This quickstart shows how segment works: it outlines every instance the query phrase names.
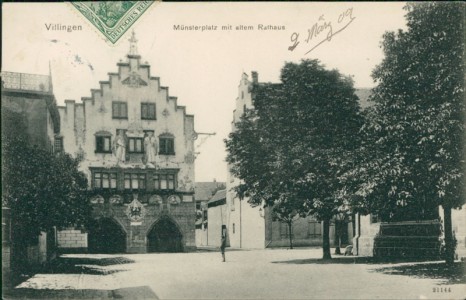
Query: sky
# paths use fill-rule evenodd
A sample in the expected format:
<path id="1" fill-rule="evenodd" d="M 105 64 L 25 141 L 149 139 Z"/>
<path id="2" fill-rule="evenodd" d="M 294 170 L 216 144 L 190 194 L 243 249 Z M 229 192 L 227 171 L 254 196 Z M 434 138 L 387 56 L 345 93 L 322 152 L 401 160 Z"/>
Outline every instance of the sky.
<path id="1" fill-rule="evenodd" d="M 370 88 L 375 86 L 370 73 L 383 59 L 383 52 L 380 46 L 384 32 L 405 29 L 403 2 L 366 2 L 362 3 L 346 2 L 277 2 L 168 3 L 156 2 L 132 25 L 138 40 L 138 52 L 151 66 L 151 76 L 160 77 L 162 86 L 168 86 L 170 95 L 178 97 L 178 105 L 186 106 L 187 113 L 195 115 L 195 130 L 199 133 L 215 133 L 215 135 L 200 135 L 196 143 L 197 150 L 195 181 L 226 181 L 227 176 L 226 153 L 224 142 L 230 132 L 238 86 L 242 74 L 257 71 L 261 82 L 279 82 L 280 70 L 286 62 L 298 62 L 303 59 L 318 59 L 329 69 L 337 69 L 343 74 L 353 76 L 356 88 Z M 117 63 L 125 58 L 129 50 L 130 30 L 114 44 L 110 43 L 96 28 L 69 3 L 2 3 L 2 71 L 49 74 L 49 65 L 52 73 L 54 91 L 58 104 L 62 106 L 67 98 L 80 102 L 81 97 L 90 97 L 90 89 L 99 88 L 99 81 L 107 81 L 109 72 L 117 72 Z M 50 24 L 71 25 L 81 25 L 82 30 L 73 32 L 50 30 Z M 209 27 L 217 30 L 175 30 L 175 25 Z M 247 27 L 252 26 L 253 30 L 243 30 L 239 26 Z M 233 28 L 222 30 L 222 26 Z M 266 30 L 260 28 L 276 28 Z"/>

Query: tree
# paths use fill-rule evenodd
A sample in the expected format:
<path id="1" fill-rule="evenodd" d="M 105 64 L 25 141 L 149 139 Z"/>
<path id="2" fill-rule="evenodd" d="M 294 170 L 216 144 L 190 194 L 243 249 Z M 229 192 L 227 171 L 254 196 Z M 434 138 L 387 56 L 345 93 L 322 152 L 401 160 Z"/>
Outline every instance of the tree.
<path id="1" fill-rule="evenodd" d="M 451 221 L 451 209 L 460 207 L 466 202 L 463 196 L 465 143 L 464 139 L 464 34 L 465 6 L 460 3 L 434 3 L 410 3 L 405 6 L 407 23 L 407 31 L 389 32 L 384 35 L 382 45 L 385 55 L 383 62 L 375 68 L 372 75 L 377 84 L 373 91 L 374 107 L 367 112 L 364 128 L 364 143 L 358 165 L 354 172 L 358 186 L 356 190 L 355 207 L 367 211 L 375 211 L 392 218 L 409 216 L 422 219 L 431 219 L 435 216 L 434 211 L 439 205 L 443 206 L 446 253 L 446 263 L 452 263 L 454 255 L 454 244 Z"/>
<path id="2" fill-rule="evenodd" d="M 28 143 L 25 121 L 21 114 L 2 109 L 2 205 L 9 207 L 11 211 L 12 220 L 17 242 L 27 243 L 36 239 L 41 230 L 47 232 L 55 226 L 59 228 L 76 225 L 86 225 L 91 213 L 91 208 L 87 198 L 87 179 L 83 173 L 78 170 L 78 161 L 67 154 L 61 153 L 55 155 Z M 17 239 L 20 235 L 22 240 Z"/>
<path id="3" fill-rule="evenodd" d="M 352 79 L 343 76 L 336 70 L 328 71 L 316 60 L 303 60 L 300 64 L 286 63 L 281 72 L 281 84 L 258 84 L 253 86 L 253 109 L 247 110 L 236 126 L 237 130 L 231 133 L 226 143 L 228 154 L 227 160 L 230 164 L 232 173 L 243 182 L 235 188 L 240 198 L 248 197 L 248 202 L 252 205 L 263 205 L 270 206 L 293 203 L 293 206 L 301 216 L 313 215 L 323 223 L 323 258 L 330 258 L 329 228 L 331 219 L 344 205 L 338 196 L 341 186 L 338 176 L 350 166 L 352 151 L 358 147 L 358 132 L 362 122 L 359 112 L 358 98 L 354 93 Z"/>
<path id="4" fill-rule="evenodd" d="M 293 249 L 293 223 L 300 217 L 298 212 L 299 212 L 300 207 L 295 207 L 300 205 L 298 201 L 291 201 L 287 199 L 283 199 L 276 202 L 276 204 L 272 206 L 272 221 L 278 221 L 287 225 L 289 240 L 290 249 Z"/>

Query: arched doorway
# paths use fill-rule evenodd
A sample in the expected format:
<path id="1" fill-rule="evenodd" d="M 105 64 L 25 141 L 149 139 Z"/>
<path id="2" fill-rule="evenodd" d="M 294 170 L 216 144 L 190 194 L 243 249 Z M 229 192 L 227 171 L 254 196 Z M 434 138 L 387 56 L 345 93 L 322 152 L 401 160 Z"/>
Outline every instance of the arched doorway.
<path id="1" fill-rule="evenodd" d="M 147 236 L 148 243 L 147 246 L 147 252 L 182 252 L 183 250 L 182 235 L 176 224 L 171 219 L 167 217 L 163 217 L 153 225 Z"/>
<path id="2" fill-rule="evenodd" d="M 126 252 L 126 234 L 122 227 L 114 220 L 110 218 L 101 218 L 94 221 L 90 226 L 88 234 L 88 249 L 89 253 L 122 253 Z"/>

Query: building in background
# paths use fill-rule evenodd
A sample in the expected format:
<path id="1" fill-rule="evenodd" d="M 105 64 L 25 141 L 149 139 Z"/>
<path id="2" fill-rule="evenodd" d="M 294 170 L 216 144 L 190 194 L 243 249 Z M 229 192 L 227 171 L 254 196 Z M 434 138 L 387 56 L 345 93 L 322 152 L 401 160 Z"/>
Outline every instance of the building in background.
<path id="1" fill-rule="evenodd" d="M 252 207 L 247 201 L 247 199 L 240 200 L 232 189 L 239 184 L 239 179 L 235 177 L 228 171 L 226 197 L 228 216 L 227 225 L 231 247 L 238 248 L 257 248 L 288 247 L 290 243 L 290 236 L 287 224 L 277 221 L 273 221 L 271 211 L 268 207 L 264 209 L 260 206 Z M 322 246 L 322 224 L 310 216 L 305 218 L 299 218 L 293 222 L 292 233 L 293 245 L 298 246 Z M 235 123 L 239 121 L 245 110 L 253 107 L 253 84 L 266 85 L 274 85 L 270 83 L 260 83 L 258 80 L 258 72 L 252 72 L 250 81 L 248 75 L 243 72 L 238 89 L 238 96 L 236 99 L 236 108 L 233 113 L 232 131 L 236 130 Z M 341 240 L 342 246 L 352 244 L 352 240 L 354 232 L 354 222 L 350 219 L 342 222 L 341 235 Z M 330 227 L 330 243 L 334 246 L 335 236 L 335 221 L 333 221 Z M 357 91 L 362 95 L 367 94 L 366 90 Z M 363 103 L 367 103 L 366 98 Z"/>
<path id="2" fill-rule="evenodd" d="M 214 178 L 214 182 L 195 182 L 195 190 L 196 212 L 196 246 L 199 247 L 208 245 L 208 203 L 216 193 L 217 191 L 225 189 L 226 185 L 225 182 L 217 182 Z"/>
<path id="3" fill-rule="evenodd" d="M 227 236 L 228 241 L 227 224 L 227 217 L 226 194 L 226 190 L 218 190 L 214 195 L 208 202 L 207 207 L 208 222 L 207 233 L 207 246 L 212 247 L 221 247 L 221 240 L 222 236 Z"/>
<path id="4" fill-rule="evenodd" d="M 50 75 L 43 75 L 7 72 L 1 72 L 1 100 L 2 122 L 6 122 L 9 116 L 16 115 L 23 124 L 28 143 L 41 149 L 53 152 L 62 151 L 62 138 L 60 134 L 60 120 L 52 85 L 52 79 Z M 31 268 L 42 264 L 55 255 L 55 232 L 43 232 L 33 240 L 25 242 L 21 230 L 21 220 L 12 220 L 9 207 L 2 207 L 2 283 L 7 286 L 12 278 L 10 271 L 17 272 L 21 269 Z"/>
<path id="5" fill-rule="evenodd" d="M 187 114 L 184 106 L 177 105 L 177 98 L 169 95 L 167 87 L 161 86 L 160 79 L 151 75 L 149 63 L 142 61 L 137 49 L 137 41 L 133 32 L 130 40 L 130 49 L 125 61 L 117 62 L 117 72 L 109 73 L 108 80 L 99 82 L 101 88 L 91 90 L 91 96 L 82 98 L 80 103 L 70 100 L 65 100 L 65 106 L 59 108 L 64 150 L 81 159 L 80 168 L 88 177 L 90 187 L 89 195 L 93 208 L 94 224 L 84 231 L 71 228 L 58 233 L 58 244 L 62 252 L 82 252 L 101 253 L 124 252 L 131 253 L 191 251 L 195 249 L 194 158 L 194 140 L 196 136 L 194 129 L 194 116 Z"/>

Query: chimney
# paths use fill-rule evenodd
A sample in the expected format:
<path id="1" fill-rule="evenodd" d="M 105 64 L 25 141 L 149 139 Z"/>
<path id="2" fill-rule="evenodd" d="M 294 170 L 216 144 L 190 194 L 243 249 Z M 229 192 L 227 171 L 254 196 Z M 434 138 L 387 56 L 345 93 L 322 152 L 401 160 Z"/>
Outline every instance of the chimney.
<path id="1" fill-rule="evenodd" d="M 254 84 L 258 84 L 258 73 L 256 71 L 252 71 L 251 73 L 252 79 L 252 83 Z"/>

